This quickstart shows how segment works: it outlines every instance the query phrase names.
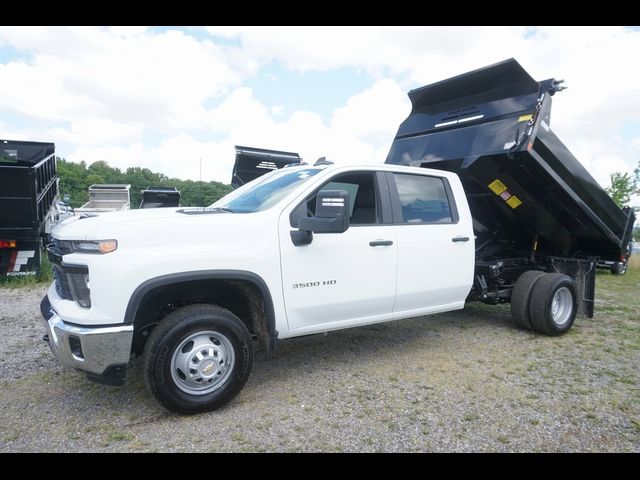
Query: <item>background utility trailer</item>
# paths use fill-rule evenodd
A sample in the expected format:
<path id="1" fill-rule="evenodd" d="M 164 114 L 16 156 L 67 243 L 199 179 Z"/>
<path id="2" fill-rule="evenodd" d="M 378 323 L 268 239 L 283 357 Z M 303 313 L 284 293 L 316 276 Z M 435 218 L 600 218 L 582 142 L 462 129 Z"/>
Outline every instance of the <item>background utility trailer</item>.
<path id="1" fill-rule="evenodd" d="M 126 184 L 94 184 L 89 187 L 89 201 L 80 207 L 75 209 L 75 214 L 92 213 L 101 213 L 113 211 L 130 210 L 130 185 Z"/>
<path id="2" fill-rule="evenodd" d="M 529 295 L 538 276 L 535 272 L 521 275 L 530 270 L 564 273 L 576 279 L 579 312 L 593 317 L 596 261 L 622 262 L 628 258 L 635 215 L 629 207 L 621 210 L 553 132 L 550 127 L 551 97 L 563 88 L 554 78 L 537 83 L 515 60 L 511 59 L 411 91 L 412 112 L 399 128 L 385 163 L 413 165 L 452 171 L 460 176 L 471 208 L 476 238 L 476 261 L 474 285 L 469 298 L 489 303 L 511 302 L 515 322 L 531 329 L 527 322 Z"/>
<path id="3" fill-rule="evenodd" d="M 151 208 L 174 207 L 179 207 L 180 199 L 180 192 L 174 187 L 154 187 L 150 186 L 141 191 L 142 195 L 142 200 L 139 207 L 140 209 Z"/>
<path id="4" fill-rule="evenodd" d="M 58 216 L 64 209 L 58 202 L 58 178 L 56 172 L 55 147 L 54 143 L 0 140 L 0 276 L 35 276 L 40 270 L 40 252 L 43 238 L 45 239 Z"/>
<path id="5" fill-rule="evenodd" d="M 296 153 L 240 146 L 236 146 L 236 156 L 231 183 L 234 189 L 239 187 L 252 180 L 271 171 L 282 168 L 287 165 L 300 163 L 302 158 Z"/>

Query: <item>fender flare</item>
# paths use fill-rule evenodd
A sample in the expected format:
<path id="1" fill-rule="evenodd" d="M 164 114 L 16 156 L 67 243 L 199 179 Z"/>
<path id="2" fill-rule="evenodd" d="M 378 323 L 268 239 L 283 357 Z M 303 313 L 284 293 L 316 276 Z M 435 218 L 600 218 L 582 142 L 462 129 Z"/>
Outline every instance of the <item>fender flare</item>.
<path id="1" fill-rule="evenodd" d="M 272 298 L 266 283 L 259 275 L 248 271 L 236 270 L 206 270 L 202 271 L 182 272 L 164 275 L 152 278 L 145 281 L 136 288 L 130 298 L 125 313 L 124 324 L 128 325 L 134 323 L 139 307 L 146 295 L 151 291 L 159 287 L 190 281 L 207 280 L 239 280 L 246 281 L 254 285 L 263 296 L 267 330 L 269 340 L 267 349 L 269 354 L 274 351 L 278 333 L 275 327 L 275 313 Z"/>

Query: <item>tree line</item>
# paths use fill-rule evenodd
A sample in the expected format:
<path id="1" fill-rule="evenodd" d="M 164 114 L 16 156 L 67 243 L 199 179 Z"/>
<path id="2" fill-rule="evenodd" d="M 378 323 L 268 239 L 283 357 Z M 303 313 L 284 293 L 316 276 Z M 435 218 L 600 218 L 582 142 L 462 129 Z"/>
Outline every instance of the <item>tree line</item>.
<path id="1" fill-rule="evenodd" d="M 207 206 L 233 190 L 230 185 L 214 181 L 209 182 L 186 180 L 171 178 L 161 173 L 154 172 L 146 168 L 130 167 L 123 171 L 118 168 L 109 166 L 106 161 L 97 161 L 88 166 L 84 161 L 77 163 L 67 161 L 62 158 L 57 158 L 57 171 L 59 179 L 59 187 L 61 198 L 68 195 L 72 207 L 79 207 L 89 200 L 88 187 L 93 184 L 110 183 L 131 185 L 130 192 L 131 208 L 138 208 L 142 199 L 141 191 L 150 186 L 174 187 L 181 192 L 180 205 L 185 206 Z"/>
<path id="2" fill-rule="evenodd" d="M 619 207 L 629 206 L 632 196 L 636 195 L 640 195 L 640 161 L 637 167 L 632 174 L 625 172 L 614 172 L 610 174 L 610 185 L 605 189 Z M 635 226 L 633 230 L 633 240 L 640 242 L 640 226 Z M 640 216 L 640 207 L 633 207 L 636 212 L 636 216 Z"/>

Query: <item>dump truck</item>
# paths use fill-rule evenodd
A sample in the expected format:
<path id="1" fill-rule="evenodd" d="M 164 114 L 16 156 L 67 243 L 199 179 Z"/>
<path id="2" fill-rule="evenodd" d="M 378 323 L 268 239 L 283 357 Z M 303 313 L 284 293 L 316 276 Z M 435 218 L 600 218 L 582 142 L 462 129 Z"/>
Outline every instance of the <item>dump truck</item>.
<path id="1" fill-rule="evenodd" d="M 611 198 L 568 149 L 551 128 L 552 96 L 563 89 L 563 81 L 552 78 L 539 82 L 534 80 L 514 58 L 493 65 L 413 90 L 409 94 L 413 109 L 399 127 L 386 160 L 387 164 L 419 166 L 456 173 L 462 181 L 472 213 L 476 240 L 476 265 L 471 298 L 490 303 L 509 302 L 520 275 L 527 271 L 566 273 L 577 279 L 581 311 L 591 318 L 593 311 L 596 266 L 598 260 L 626 264 L 631 251 L 632 231 L 636 215 L 630 207 L 619 208 Z M 525 280 L 533 278 L 536 274 L 529 274 Z"/>
<path id="2" fill-rule="evenodd" d="M 96 214 L 115 211 L 130 210 L 130 184 L 94 184 L 89 187 L 89 201 L 84 204 L 80 207 L 75 209 L 76 214 Z"/>
<path id="3" fill-rule="evenodd" d="M 495 304 L 509 302 L 516 326 L 552 337 L 569 332 L 578 312 L 593 316 L 595 265 L 599 258 L 616 259 L 625 251 L 634 217 L 631 211 L 618 209 L 550 129 L 550 97 L 562 87 L 555 79 L 536 82 L 513 60 L 412 91 L 413 110 L 396 135 L 386 164 L 333 165 L 324 160 L 273 170 L 236 189 L 209 207 L 143 209 L 66 220 L 55 228 L 47 252 L 57 274 L 40 305 L 49 346 L 61 364 L 84 371 L 91 380 L 116 385 L 124 383 L 131 354 L 142 356 L 142 373 L 151 394 L 166 408 L 187 414 L 220 408 L 235 397 L 249 378 L 254 358 L 254 339 L 268 355 L 284 339 L 413 317 L 421 317 L 464 308 L 469 300 Z"/>
<path id="4" fill-rule="evenodd" d="M 242 146 L 235 146 L 236 155 L 234 167 L 232 173 L 231 184 L 235 189 L 265 174 L 289 165 L 301 163 L 301 158 L 297 153 Z"/>
<path id="5" fill-rule="evenodd" d="M 180 192 L 174 187 L 154 186 L 151 186 L 141 191 L 142 195 L 142 200 L 139 207 L 140 209 L 153 208 L 178 207 L 180 203 Z"/>
<path id="6" fill-rule="evenodd" d="M 43 241 L 47 238 L 51 228 L 65 208 L 59 200 L 54 143 L 7 140 L 0 140 L 0 276 L 32 276 L 38 274 L 40 267 L 40 253 Z"/>

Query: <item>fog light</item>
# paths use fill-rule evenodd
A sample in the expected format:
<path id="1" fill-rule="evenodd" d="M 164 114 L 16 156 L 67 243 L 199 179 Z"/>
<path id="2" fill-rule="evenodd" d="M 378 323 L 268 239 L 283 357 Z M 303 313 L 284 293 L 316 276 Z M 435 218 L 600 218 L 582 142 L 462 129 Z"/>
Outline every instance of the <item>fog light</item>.
<path id="1" fill-rule="evenodd" d="M 82 350 L 81 343 L 78 337 L 74 336 L 69 336 L 68 340 L 70 349 L 74 357 L 76 357 L 80 359 L 84 359 L 83 353 Z"/>

